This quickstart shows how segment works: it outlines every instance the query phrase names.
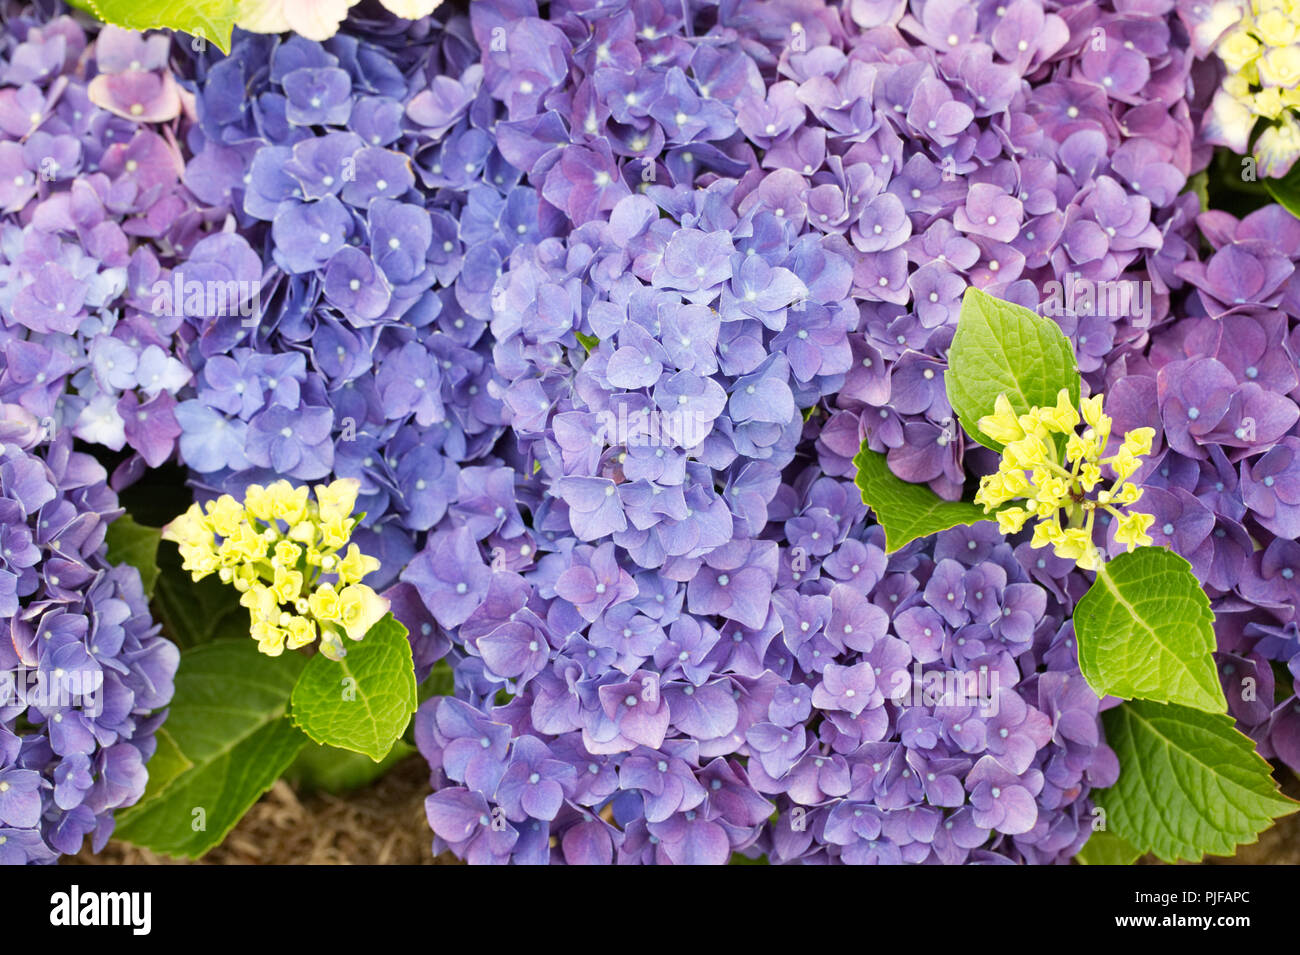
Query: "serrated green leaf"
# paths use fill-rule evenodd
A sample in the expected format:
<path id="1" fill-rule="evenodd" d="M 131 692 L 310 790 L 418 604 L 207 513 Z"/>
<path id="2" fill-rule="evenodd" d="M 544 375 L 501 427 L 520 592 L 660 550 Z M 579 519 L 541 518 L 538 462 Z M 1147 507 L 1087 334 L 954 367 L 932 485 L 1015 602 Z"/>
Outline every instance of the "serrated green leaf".
<path id="1" fill-rule="evenodd" d="M 875 514 L 877 521 L 885 531 L 887 551 L 892 552 L 919 538 L 959 525 L 967 525 L 994 518 L 985 514 L 982 507 L 967 501 L 946 501 L 925 486 L 904 481 L 890 471 L 885 455 L 871 450 L 864 444 L 854 461 L 857 471 L 856 483 L 860 490 L 864 502 Z"/>
<path id="2" fill-rule="evenodd" d="M 152 597 L 159 572 L 157 561 L 158 550 L 161 539 L 161 529 L 140 525 L 128 514 L 123 514 L 106 529 L 107 557 L 110 562 L 116 564 L 128 564 L 139 571 L 145 596 Z"/>
<path id="3" fill-rule="evenodd" d="M 1233 720 L 1225 714 L 1210 714 L 1186 707 L 1135 700 L 1101 714 L 1108 743 L 1117 754 L 1121 769 L 1116 785 L 1093 793 L 1096 804 L 1106 811 L 1108 830 L 1143 852 L 1151 852 L 1164 861 L 1199 860 L 1204 854 L 1231 855 L 1239 844 L 1250 843 L 1277 818 L 1300 807 L 1277 790 L 1267 762 L 1255 751 L 1253 742 L 1234 728 Z"/>
<path id="4" fill-rule="evenodd" d="M 1130 865 L 1144 853 L 1111 831 L 1093 831 L 1084 847 L 1075 856 L 1075 861 L 1085 865 Z"/>
<path id="5" fill-rule="evenodd" d="M 285 778 L 306 790 L 323 790 L 333 793 L 346 792 L 371 784 L 384 775 L 395 765 L 416 752 L 415 747 L 399 739 L 384 759 L 377 764 L 366 755 L 308 741 L 294 762 L 285 773 Z"/>
<path id="6" fill-rule="evenodd" d="M 601 340 L 595 336 L 590 336 L 580 332 L 574 332 L 575 336 L 586 352 L 589 353 L 599 346 Z"/>
<path id="7" fill-rule="evenodd" d="M 406 628 L 389 613 L 373 626 L 361 641 L 349 644 L 344 659 L 336 662 L 318 654 L 309 661 L 292 693 L 292 716 L 295 724 L 317 743 L 365 754 L 377 763 L 385 757 L 406 728 L 416 707 L 416 688 L 412 655 Z"/>
<path id="8" fill-rule="evenodd" d="M 1186 560 L 1163 547 L 1143 547 L 1107 562 L 1086 594 L 1077 603 L 1074 616 L 1081 672 L 1097 694 L 1181 704 L 1213 713 L 1226 712 L 1226 703 L 1212 656 L 1215 647 L 1214 618 L 1209 602 Z"/>
<path id="9" fill-rule="evenodd" d="M 138 31 L 165 28 L 184 32 L 199 40 L 213 41 L 223 52 L 229 52 L 232 32 L 238 12 L 239 0 L 77 0 L 76 5 L 110 24 Z"/>
<path id="10" fill-rule="evenodd" d="M 964 293 L 958 326 L 949 350 L 945 380 L 948 398 L 965 431 L 976 441 L 998 452 L 1002 446 L 979 431 L 977 421 L 993 412 L 997 397 L 1004 393 L 1017 413 L 1025 413 L 1033 407 L 1055 405 L 1060 389 L 1066 388 L 1074 406 L 1079 406 L 1080 378 L 1071 344 L 1056 324 L 1019 305 L 999 300 L 971 286 Z"/>
<path id="11" fill-rule="evenodd" d="M 288 699 L 305 661 L 295 653 L 272 659 L 258 653 L 254 640 L 211 642 L 183 652 L 165 730 L 189 767 L 178 773 L 152 797 L 118 815 L 115 834 L 118 839 L 174 856 L 194 859 L 221 842 L 234 825 L 287 768 L 307 740 L 286 717 Z"/>
<path id="12" fill-rule="evenodd" d="M 215 574 L 196 582 L 182 567 L 178 549 L 173 542 L 164 542 L 157 551 L 159 571 L 155 584 L 153 609 L 166 634 L 182 648 L 190 648 L 219 639 L 249 639 L 249 612 L 239 605 L 239 593 L 231 586 L 222 584 Z"/>

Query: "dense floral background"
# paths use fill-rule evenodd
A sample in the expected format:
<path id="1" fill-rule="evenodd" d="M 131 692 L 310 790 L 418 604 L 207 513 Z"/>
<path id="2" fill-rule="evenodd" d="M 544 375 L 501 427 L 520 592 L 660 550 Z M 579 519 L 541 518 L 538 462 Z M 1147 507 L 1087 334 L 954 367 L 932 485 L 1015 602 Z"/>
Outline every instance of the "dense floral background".
<path id="1" fill-rule="evenodd" d="M 433 844 L 471 862 L 724 863 L 736 853 L 783 863 L 1068 862 L 1094 831 L 1091 790 L 1114 784 L 1120 767 L 1100 728 L 1101 701 L 1079 674 L 1071 615 L 1089 576 L 991 523 L 953 529 L 890 554 L 852 479 L 860 446 L 885 453 L 892 472 L 952 500 L 996 459 L 956 426 L 942 378 L 963 292 L 969 285 L 1053 316 L 1073 344 L 1084 379 L 1123 430 L 1153 426 L 1156 446 L 1138 478 L 1156 542 L 1186 557 L 1211 598 L 1229 711 L 1264 756 L 1300 772 L 1300 424 L 1300 221 L 1279 205 L 1219 185 L 1206 111 L 1225 71 L 1212 52 L 1222 15 L 1198 0 L 962 0 L 481 1 L 410 22 L 363 2 L 328 40 L 236 32 L 231 50 L 89 24 L 53 2 L 0 7 L 0 599 L 0 669 L 93 665 L 104 674 L 102 716 L 0 702 L 0 861 L 44 861 L 109 838 L 113 809 L 138 800 L 178 656 L 152 623 L 136 571 L 107 563 L 102 539 L 121 492 L 184 464 L 197 501 L 285 477 L 297 484 L 357 478 L 364 520 L 353 538 L 382 564 L 373 578 L 411 634 L 418 678 L 449 661 L 455 694 L 427 699 L 415 718 L 415 740 L 431 767 Z M 894 692 L 926 672 L 973 674 L 993 687 L 994 707 L 897 704 Z M 1050 308 L 1051 293 L 1084 280 L 1139 289 L 1118 313 Z M 187 283 L 235 289 L 234 310 L 186 298 Z"/>

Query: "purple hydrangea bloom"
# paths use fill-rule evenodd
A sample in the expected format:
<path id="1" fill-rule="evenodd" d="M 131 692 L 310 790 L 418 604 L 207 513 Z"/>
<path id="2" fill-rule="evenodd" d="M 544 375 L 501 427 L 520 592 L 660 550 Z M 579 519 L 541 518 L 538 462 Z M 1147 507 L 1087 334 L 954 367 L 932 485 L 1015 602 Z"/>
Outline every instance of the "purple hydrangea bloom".
<path id="1" fill-rule="evenodd" d="M 103 468 L 90 456 L 71 450 L 70 434 L 36 447 L 9 427 L 0 436 L 0 511 L 4 516 L 0 564 L 0 624 L 11 638 L 0 644 L 0 831 L 6 836 L 0 850 L 0 863 L 47 863 L 80 850 L 87 835 L 95 852 L 104 847 L 113 829 L 113 810 L 134 804 L 143 793 L 147 777 L 146 764 L 155 749 L 154 733 L 163 720 L 179 658 L 178 647 L 157 634 L 136 569 L 107 563 L 103 530 L 120 512 Z"/>
<path id="2" fill-rule="evenodd" d="M 68 428 L 79 439 L 117 451 L 128 447 L 137 457 L 123 466 L 123 476 L 170 458 L 181 430 L 174 415 L 176 396 L 191 382 L 185 315 L 224 311 L 236 315 L 250 304 L 258 261 L 241 236 L 204 237 L 218 218 L 204 209 L 207 199 L 187 187 L 180 143 L 187 130 L 178 83 L 169 64 L 170 39 L 162 35 L 143 37 L 109 25 L 89 37 L 71 18 L 17 8 L 7 11 L 0 60 L 0 266 L 0 400 L 21 406 L 55 432 Z M 246 283 L 244 293 L 214 294 L 217 279 Z M 226 252 L 219 265 L 209 257 L 215 243 Z M 237 270 L 251 261 L 253 274 Z"/>

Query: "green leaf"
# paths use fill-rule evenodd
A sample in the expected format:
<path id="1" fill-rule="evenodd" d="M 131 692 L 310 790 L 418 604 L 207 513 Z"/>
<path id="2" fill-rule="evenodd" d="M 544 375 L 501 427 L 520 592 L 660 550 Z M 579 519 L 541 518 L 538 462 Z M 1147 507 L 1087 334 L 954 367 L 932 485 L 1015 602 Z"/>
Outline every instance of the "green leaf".
<path id="1" fill-rule="evenodd" d="M 1296 163 L 1285 177 L 1279 179 L 1265 178 L 1261 180 L 1268 194 L 1294 216 L 1300 217 L 1300 163 Z"/>
<path id="2" fill-rule="evenodd" d="M 184 468 L 170 461 L 155 469 L 150 469 L 146 478 L 122 490 L 119 494 L 119 503 L 137 522 L 148 526 L 162 528 L 194 504 L 193 493 L 186 483 L 190 473 Z"/>
<path id="3" fill-rule="evenodd" d="M 139 31 L 164 28 L 182 31 L 197 39 L 213 41 L 223 52 L 229 52 L 232 31 L 238 12 L 238 0 L 74 0 L 74 5 L 91 13 L 107 23 Z"/>
<path id="4" fill-rule="evenodd" d="M 949 369 L 944 373 L 948 398 L 964 429 L 975 441 L 1000 452 L 1001 445 L 979 432 L 978 419 L 993 413 L 997 397 L 1004 393 L 1017 413 L 1027 413 L 1032 407 L 1055 405 L 1059 391 L 1065 387 L 1076 408 L 1080 397 L 1080 378 L 1071 344 L 1056 324 L 1023 307 L 993 297 L 971 286 L 963 296 L 958 327 L 948 353 Z"/>
<path id="5" fill-rule="evenodd" d="M 345 659 L 336 662 L 318 654 L 309 661 L 292 693 L 292 714 L 295 724 L 316 742 L 365 754 L 377 763 L 383 759 L 406 728 L 416 707 L 416 688 L 412 655 L 406 628 L 389 613 L 373 626 L 361 641 L 349 645 Z"/>
<path id="6" fill-rule="evenodd" d="M 864 502 L 875 514 L 885 533 L 887 551 L 892 552 L 919 538 L 959 525 L 967 525 L 994 518 L 985 514 L 982 507 L 966 501 L 946 501 L 925 486 L 902 481 L 889 469 L 885 455 L 871 450 L 864 444 L 854 461 L 857 471 L 856 481 Z"/>
<path id="7" fill-rule="evenodd" d="M 166 755 L 159 769 L 172 778 L 147 799 L 119 815 L 115 837 L 175 857 L 196 858 L 218 844 L 287 767 L 307 740 L 286 717 L 287 702 L 305 661 L 295 653 L 272 659 L 258 653 L 255 642 L 246 637 L 240 641 L 221 640 L 183 652 L 165 730 L 175 751 Z"/>
<path id="8" fill-rule="evenodd" d="M 249 612 L 238 604 L 239 595 L 232 586 L 222 584 L 215 574 L 195 582 L 189 572 L 182 570 L 178 549 L 173 542 L 164 542 L 158 549 L 159 574 L 156 579 L 153 608 L 167 635 L 182 648 L 189 648 L 220 639 L 249 639 Z"/>
<path id="9" fill-rule="evenodd" d="M 580 332 L 574 332 L 575 336 L 587 353 L 593 351 L 600 343 L 600 339 L 594 336 L 590 336 Z"/>
<path id="10" fill-rule="evenodd" d="M 1175 703 L 1214 713 L 1226 712 L 1226 703 L 1212 656 L 1215 647 L 1214 618 L 1207 598 L 1185 559 L 1162 547 L 1142 547 L 1107 562 L 1086 594 L 1077 602 L 1074 618 L 1081 672 L 1097 694 Z"/>
<path id="11" fill-rule="evenodd" d="M 448 661 L 445 657 L 436 662 L 431 669 L 429 675 L 417 688 L 417 696 L 419 703 L 433 696 L 454 696 L 454 674 Z"/>
<path id="12" fill-rule="evenodd" d="M 180 749 L 173 737 L 164 726 L 155 733 L 156 749 L 154 754 L 147 763 L 148 777 L 145 790 L 137 804 L 146 802 L 159 794 L 174 780 L 194 766 L 193 762 L 188 759 Z"/>
<path id="13" fill-rule="evenodd" d="M 1253 742 L 1234 728 L 1233 720 L 1225 714 L 1210 714 L 1186 707 L 1135 700 L 1101 714 L 1108 742 L 1119 758 L 1121 770 L 1118 782 L 1108 789 L 1094 792 L 1094 800 L 1106 813 L 1108 829 L 1144 853 L 1150 851 L 1164 861 L 1199 860 L 1204 854 L 1231 855 L 1239 844 L 1250 843 L 1277 818 L 1300 809 L 1300 805 L 1279 793 L 1271 776 L 1269 764 L 1255 751 Z"/>
<path id="14" fill-rule="evenodd" d="M 106 535 L 108 560 L 115 564 L 128 564 L 139 571 L 146 596 L 152 598 L 159 571 L 157 559 L 162 530 L 137 524 L 130 514 L 124 514 L 107 527 Z"/>
<path id="15" fill-rule="evenodd" d="M 357 789 L 369 785 L 384 775 L 395 765 L 416 752 L 415 747 L 399 739 L 384 759 L 377 763 L 365 755 L 329 746 L 324 746 L 308 741 L 285 774 L 286 779 L 307 790 L 324 790 L 334 794 Z"/>
<path id="16" fill-rule="evenodd" d="M 1144 853 L 1110 831 L 1095 831 L 1091 835 L 1085 845 L 1075 856 L 1076 861 L 1085 865 L 1130 865 Z"/>
<path id="17" fill-rule="evenodd" d="M 1189 178 L 1183 192 L 1188 192 L 1196 194 L 1200 202 L 1200 210 L 1204 211 L 1210 208 L 1210 199 L 1208 190 L 1209 176 L 1208 170 L 1203 170 Z"/>

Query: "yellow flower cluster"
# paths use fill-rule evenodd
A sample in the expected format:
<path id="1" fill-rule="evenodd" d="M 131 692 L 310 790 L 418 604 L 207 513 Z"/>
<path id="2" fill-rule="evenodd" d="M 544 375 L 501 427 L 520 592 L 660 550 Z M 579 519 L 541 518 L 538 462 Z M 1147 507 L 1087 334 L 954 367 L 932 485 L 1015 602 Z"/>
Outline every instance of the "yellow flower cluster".
<path id="1" fill-rule="evenodd" d="M 388 610 L 388 601 L 359 581 L 380 566 L 377 560 L 363 554 L 349 539 L 358 519 L 351 517 L 360 483 L 351 478 L 315 487 L 315 500 L 309 500 L 308 488 L 281 480 L 266 486 L 250 485 L 242 503 L 226 494 L 202 507 L 196 504 L 164 528 L 163 538 L 178 543 L 184 566 L 196 582 L 214 573 L 241 593 L 240 603 L 250 611 L 251 633 L 261 652 L 273 656 L 314 643 L 319 633 L 321 653 L 336 661 L 346 654 L 341 637 L 359 641 Z"/>
<path id="2" fill-rule="evenodd" d="M 1149 514 L 1119 510 L 1140 500 L 1142 490 L 1128 481 L 1150 452 L 1154 429 L 1140 428 L 1127 432 L 1115 454 L 1102 457 L 1111 435 L 1112 419 L 1103 413 L 1101 394 L 1081 401 L 1082 416 L 1088 427 L 1079 435 L 1080 414 L 1071 404 L 1067 390 L 1060 390 L 1056 406 L 1032 408 L 1028 413 L 1017 415 L 1004 394 L 997 399 L 994 414 L 978 420 L 979 431 L 1005 446 L 998 471 L 982 478 L 975 500 L 988 514 L 1010 501 L 1023 499 L 1023 505 L 1005 507 L 996 513 L 1003 534 L 1019 532 L 1030 518 L 1037 518 L 1031 543 L 1035 548 L 1051 545 L 1058 556 L 1076 561 L 1083 569 L 1100 570 L 1103 558 L 1092 540 L 1097 509 L 1104 509 L 1118 521 L 1114 537 L 1130 549 L 1153 542 L 1146 532 L 1154 518 Z M 1105 465 L 1109 465 L 1117 477 L 1108 488 L 1098 490 Z M 1064 438 L 1063 460 L 1060 439 Z"/>
<path id="3" fill-rule="evenodd" d="M 1215 50 L 1228 72 L 1215 96 L 1206 119 L 1206 133 L 1210 141 L 1226 145 L 1244 155 L 1250 148 L 1251 135 L 1259 119 L 1269 121 L 1253 146 L 1260 173 L 1268 177 L 1282 177 L 1300 156 L 1300 0 L 1240 0 L 1219 5 L 1232 8 L 1222 21 L 1236 23 L 1220 35 Z"/>

